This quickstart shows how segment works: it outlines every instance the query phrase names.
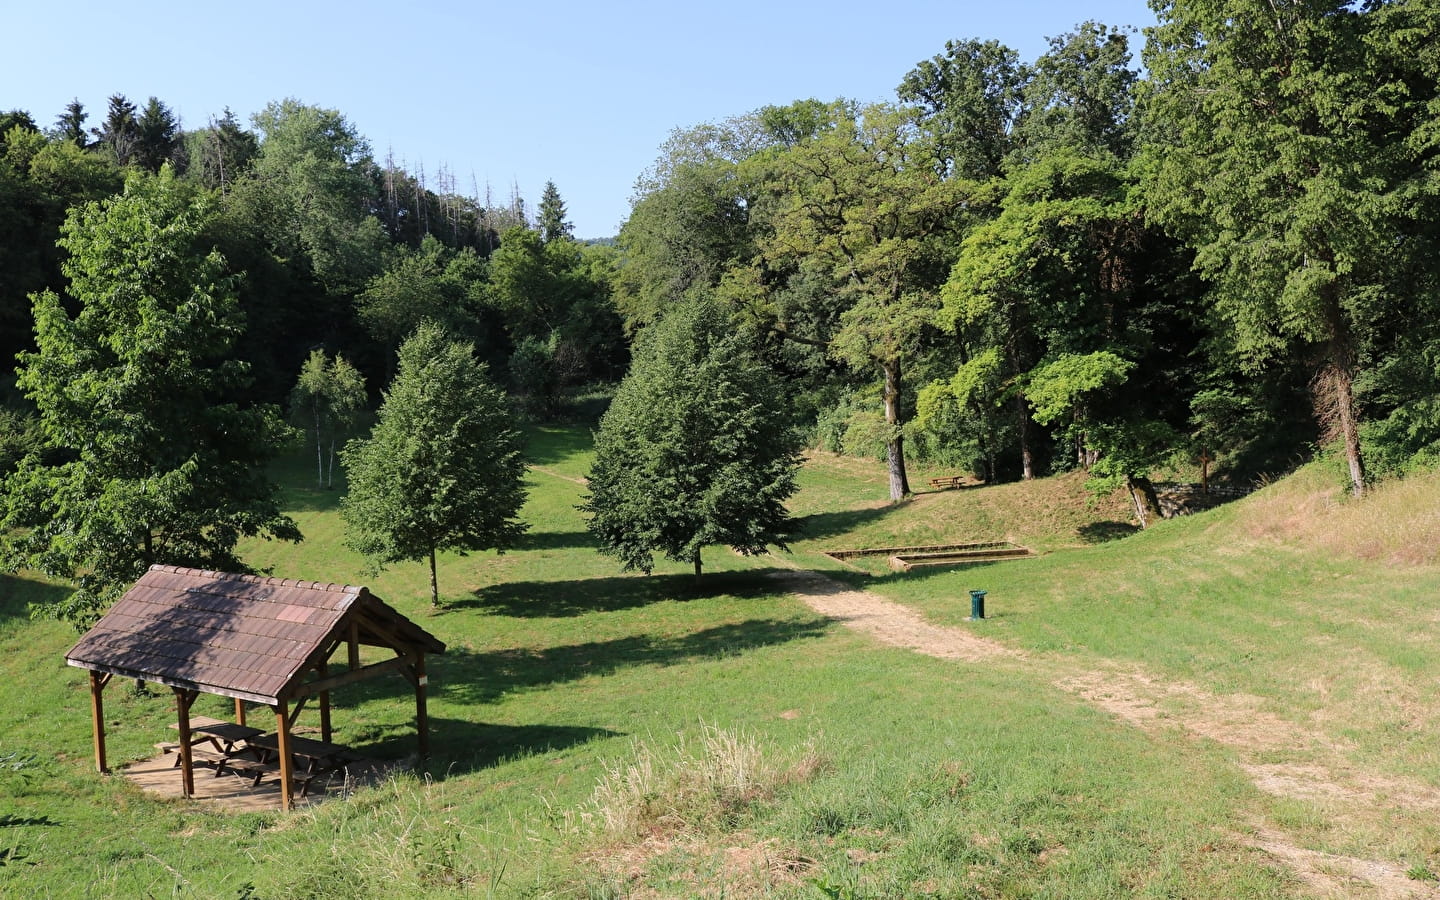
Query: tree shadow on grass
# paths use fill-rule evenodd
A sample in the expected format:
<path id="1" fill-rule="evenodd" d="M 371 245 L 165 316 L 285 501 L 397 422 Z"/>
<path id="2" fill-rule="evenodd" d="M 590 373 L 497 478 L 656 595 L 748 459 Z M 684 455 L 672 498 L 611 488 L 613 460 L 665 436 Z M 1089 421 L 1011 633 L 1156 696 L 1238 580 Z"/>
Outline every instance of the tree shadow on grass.
<path id="1" fill-rule="evenodd" d="M 524 460 L 534 465 L 549 466 L 568 460 L 572 456 L 589 452 L 594 444 L 589 427 L 567 427 L 548 425 L 526 430 L 525 440 Z"/>
<path id="2" fill-rule="evenodd" d="M 473 598 L 454 601 L 447 605 L 447 610 L 472 610 L 524 618 L 560 618 L 637 608 L 660 602 L 726 595 L 748 598 L 776 593 L 776 586 L 765 577 L 770 569 L 707 573 L 697 584 L 692 574 L 626 575 L 566 581 L 532 581 L 506 582 L 482 588 L 474 592 Z"/>
<path id="3" fill-rule="evenodd" d="M 0 573 L 0 622 L 30 618 L 30 605 L 46 606 L 60 602 L 72 592 L 73 588 Z"/>
<path id="4" fill-rule="evenodd" d="M 824 636 L 834 624 L 827 620 L 751 619 L 743 622 L 716 626 L 680 636 L 633 635 L 628 637 L 543 648 L 519 648 L 479 653 L 456 647 L 426 659 L 432 700 L 450 709 L 475 710 L 475 720 L 432 718 L 432 749 L 449 764 L 484 766 L 506 758 L 557 749 L 594 739 L 621 735 L 604 729 L 539 725 L 518 727 L 484 724 L 480 707 L 513 693 L 537 690 L 640 666 L 671 666 L 689 661 L 736 656 L 753 649 Z M 411 694 L 410 685 L 397 675 L 356 683 L 335 694 L 335 723 L 342 731 L 337 741 L 375 759 L 403 759 L 417 751 L 412 713 L 386 715 L 387 722 L 366 721 L 359 707 L 368 702 L 406 705 Z M 314 725 L 314 713 L 307 708 L 307 725 Z"/>
<path id="5" fill-rule="evenodd" d="M 332 512 L 339 509 L 341 499 L 346 493 L 345 487 L 337 482 L 336 487 L 329 489 L 321 489 L 314 487 L 313 478 L 309 487 L 303 487 L 292 484 L 282 485 L 279 495 L 279 506 L 283 512 Z"/>
<path id="6" fill-rule="evenodd" d="M 1087 524 L 1077 528 L 1077 535 L 1088 544 L 1098 544 L 1121 539 L 1137 533 L 1141 530 L 1140 526 L 1130 523 L 1115 521 L 1101 521 Z"/>
<path id="7" fill-rule="evenodd" d="M 598 543 L 588 531 L 580 530 L 567 532 L 527 532 L 517 540 L 514 551 L 578 549 L 598 549 Z"/>
<path id="8" fill-rule="evenodd" d="M 51 819 L 48 815 L 35 817 L 31 816 L 18 816 L 6 814 L 8 815 L 0 815 L 0 828 L 11 827 L 59 827 L 61 823 Z"/>
<path id="9" fill-rule="evenodd" d="M 825 539 L 844 535 L 870 523 L 877 522 L 901 508 L 899 503 L 875 507 L 813 514 L 801 517 L 797 520 L 800 536 L 805 539 Z"/>
<path id="10" fill-rule="evenodd" d="M 437 697 L 448 703 L 467 707 L 490 703 L 510 693 L 544 688 L 594 676 L 602 676 L 638 666 L 669 666 L 689 661 L 736 656 L 753 649 L 824 636 L 832 625 L 822 619 L 781 619 L 767 618 L 720 625 L 677 636 L 638 635 L 542 648 L 517 648 L 480 653 L 452 648 L 428 665 Z"/>

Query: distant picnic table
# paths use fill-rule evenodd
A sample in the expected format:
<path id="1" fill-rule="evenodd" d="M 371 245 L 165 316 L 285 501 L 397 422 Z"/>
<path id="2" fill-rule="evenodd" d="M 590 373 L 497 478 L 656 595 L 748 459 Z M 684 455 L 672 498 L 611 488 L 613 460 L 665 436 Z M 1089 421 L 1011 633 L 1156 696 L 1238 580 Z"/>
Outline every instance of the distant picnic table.
<path id="1" fill-rule="evenodd" d="M 929 483 L 932 489 L 939 490 L 949 489 L 962 487 L 965 480 L 965 476 L 959 475 L 945 476 L 929 479 Z"/>

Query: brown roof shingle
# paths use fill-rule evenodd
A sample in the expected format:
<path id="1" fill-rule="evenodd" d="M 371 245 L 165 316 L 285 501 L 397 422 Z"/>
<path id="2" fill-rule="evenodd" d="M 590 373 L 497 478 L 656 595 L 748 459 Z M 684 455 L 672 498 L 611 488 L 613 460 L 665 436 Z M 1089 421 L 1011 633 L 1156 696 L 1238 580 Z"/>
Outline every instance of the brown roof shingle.
<path id="1" fill-rule="evenodd" d="M 153 566 L 65 656 L 70 665 L 216 694 L 273 703 L 304 680 L 304 663 L 328 642 L 346 637 L 353 617 L 378 621 L 417 651 L 439 653 L 445 645 L 361 587 L 288 579 L 265 578 L 167 566 Z M 362 641 L 377 642 L 361 626 Z"/>

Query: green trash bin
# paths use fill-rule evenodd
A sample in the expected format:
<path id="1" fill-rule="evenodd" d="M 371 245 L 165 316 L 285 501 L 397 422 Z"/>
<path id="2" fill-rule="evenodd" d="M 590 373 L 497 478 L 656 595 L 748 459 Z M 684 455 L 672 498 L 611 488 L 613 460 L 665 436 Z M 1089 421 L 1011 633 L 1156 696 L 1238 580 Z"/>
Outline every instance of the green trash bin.
<path id="1" fill-rule="evenodd" d="M 976 621 L 985 619 L 985 598 L 987 594 L 987 590 L 970 590 L 969 593 L 971 598 L 972 612 L 969 620 Z"/>

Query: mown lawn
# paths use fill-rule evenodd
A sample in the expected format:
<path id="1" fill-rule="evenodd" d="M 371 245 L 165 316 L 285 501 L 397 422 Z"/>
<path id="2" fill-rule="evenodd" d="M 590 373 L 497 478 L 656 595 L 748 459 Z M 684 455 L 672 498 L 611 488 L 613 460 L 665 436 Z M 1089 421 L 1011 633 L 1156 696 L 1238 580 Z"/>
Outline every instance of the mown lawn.
<path id="1" fill-rule="evenodd" d="M 1242 838 L 1250 820 L 1274 805 L 1253 788 L 1225 748 L 1173 734 L 1145 735 L 1053 687 L 1049 673 L 936 660 L 880 645 L 816 615 L 766 576 L 776 562 L 709 550 L 698 589 L 685 566 L 664 564 L 650 577 L 623 574 L 595 550 L 578 513 L 590 446 L 585 428 L 546 428 L 532 434 L 528 537 L 516 551 L 443 558 L 441 611 L 428 609 L 425 567 L 405 564 L 374 576 L 343 545 L 334 491 L 318 490 L 302 453 L 277 469 L 307 541 L 297 546 L 255 542 L 246 558 L 283 576 L 364 584 L 450 645 L 431 667 L 434 758 L 419 774 L 296 814 L 227 814 L 141 795 L 120 779 L 93 775 L 85 681 L 62 661 L 73 631 L 25 616 L 25 606 L 58 590 L 24 578 L 0 578 L 0 752 L 36 761 L 0 772 L 0 895 L 21 897 L 704 896 L 954 897 L 1293 896 L 1299 883 Z M 1360 604 L 1377 566 L 1333 559 L 1326 567 L 1283 545 L 1224 550 L 1225 514 L 1179 523 L 1118 542 L 1087 544 L 1084 500 L 1014 527 L 1047 557 L 983 569 L 873 578 L 838 567 L 817 550 L 900 538 L 989 539 L 963 504 L 991 500 L 972 488 L 889 507 L 877 465 L 817 456 L 806 469 L 795 508 L 808 528 L 793 557 L 915 606 L 937 621 L 960 624 L 966 587 L 988 587 L 995 619 L 969 626 L 1034 653 L 1135 662 L 1223 690 L 1248 690 L 1299 717 L 1338 711 L 1334 729 L 1356 731 L 1365 694 L 1362 676 L 1338 669 L 1326 700 L 1310 682 L 1327 671 L 1305 646 L 1328 646 L 1344 660 L 1425 680 L 1431 664 L 1400 620 L 1418 611 L 1428 575 L 1391 578 L 1380 603 Z M 399 759 L 414 750 L 407 690 L 397 677 L 336 695 L 336 740 Z M 107 693 L 112 761 L 146 757 L 173 717 L 166 696 L 140 696 L 118 682 Z M 1414 740 L 1356 735 L 1356 746 L 1395 771 L 1429 777 L 1433 728 L 1398 722 Z M 1005 502 L 995 500 L 984 522 L 1006 521 Z"/>

